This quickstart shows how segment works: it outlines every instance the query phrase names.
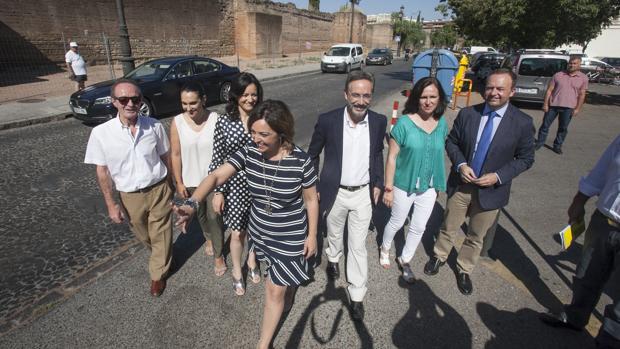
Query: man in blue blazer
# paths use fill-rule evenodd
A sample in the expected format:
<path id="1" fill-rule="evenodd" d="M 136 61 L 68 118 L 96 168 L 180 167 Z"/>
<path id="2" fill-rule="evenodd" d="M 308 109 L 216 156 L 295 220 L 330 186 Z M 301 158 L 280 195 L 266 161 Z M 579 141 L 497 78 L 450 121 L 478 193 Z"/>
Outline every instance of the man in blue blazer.
<path id="1" fill-rule="evenodd" d="M 467 235 L 458 253 L 457 264 L 457 285 L 460 292 L 467 295 L 471 294 L 473 288 L 470 276 L 479 258 L 484 236 L 493 223 L 500 208 L 508 204 L 512 179 L 531 167 L 534 162 L 534 128 L 532 118 L 509 103 L 509 99 L 514 93 L 516 77 L 512 70 L 500 69 L 493 72 L 487 79 L 484 93 L 485 103 L 463 109 L 459 112 L 446 142 L 447 154 L 454 166 L 448 178 L 448 199 L 443 223 L 434 247 L 434 254 L 424 268 L 424 272 L 429 275 L 435 275 L 446 260 L 454 245 L 455 237 L 468 214 L 470 218 Z"/>
<path id="2" fill-rule="evenodd" d="M 372 215 L 373 206 L 377 203 L 383 187 L 384 177 L 383 142 L 387 121 L 386 117 L 369 110 L 374 88 L 374 78 L 369 72 L 355 71 L 348 75 L 345 85 L 344 95 L 347 105 L 319 116 L 308 151 L 318 172 L 319 166 L 319 154 L 323 152 L 324 162 L 320 176 L 318 187 L 321 217 L 326 224 L 328 246 L 325 251 L 328 259 L 327 275 L 332 279 L 337 279 L 340 273 L 338 263 L 343 254 L 343 237 L 345 222 L 348 228 L 348 250 L 346 270 L 349 283 L 348 289 L 351 302 L 351 313 L 354 320 L 362 320 L 364 315 L 363 300 L 366 293 L 368 276 L 366 239 Z"/>

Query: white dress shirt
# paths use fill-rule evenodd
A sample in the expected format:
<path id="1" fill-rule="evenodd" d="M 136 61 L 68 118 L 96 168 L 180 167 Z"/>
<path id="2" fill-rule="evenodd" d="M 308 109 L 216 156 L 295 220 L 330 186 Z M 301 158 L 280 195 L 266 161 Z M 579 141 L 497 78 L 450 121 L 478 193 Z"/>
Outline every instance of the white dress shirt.
<path id="1" fill-rule="evenodd" d="M 607 148 L 595 166 L 587 176 L 581 178 L 579 185 L 579 191 L 588 197 L 599 196 L 599 199 L 596 205 L 599 211 L 616 222 L 620 222 L 620 134 Z"/>
<path id="2" fill-rule="evenodd" d="M 169 151 L 169 142 L 163 125 L 158 121 L 149 117 L 139 116 L 136 125 L 136 132 L 134 137 L 131 133 L 130 128 L 122 124 L 118 116 L 94 128 L 91 133 L 87 147 L 84 163 L 102 166 L 107 166 L 113 181 L 117 190 L 123 192 L 131 192 L 148 187 L 164 179 L 167 174 L 167 169 L 160 157 Z"/>
<path id="3" fill-rule="evenodd" d="M 369 183 L 370 179 L 369 173 L 370 151 L 370 137 L 368 119 L 368 113 L 363 120 L 356 124 L 350 119 L 347 108 L 344 108 L 343 119 L 343 136 L 342 171 L 340 184 L 346 186 L 361 186 Z"/>

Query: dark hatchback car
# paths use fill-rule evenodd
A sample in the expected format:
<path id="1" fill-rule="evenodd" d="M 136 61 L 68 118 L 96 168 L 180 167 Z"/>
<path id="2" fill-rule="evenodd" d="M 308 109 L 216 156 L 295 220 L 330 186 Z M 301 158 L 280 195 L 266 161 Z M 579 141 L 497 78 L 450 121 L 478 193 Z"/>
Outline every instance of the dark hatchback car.
<path id="1" fill-rule="evenodd" d="M 140 109 L 141 114 L 150 116 L 155 115 L 162 115 L 180 111 L 180 89 L 186 83 L 192 81 L 199 81 L 205 89 L 209 105 L 227 101 L 232 79 L 239 73 L 239 69 L 209 58 L 194 56 L 184 56 L 182 57 L 169 57 L 152 60 L 144 63 L 129 73 L 124 78 L 135 80 L 140 87 L 143 95 L 143 103 Z M 92 85 L 71 95 L 69 103 L 75 118 L 88 123 L 103 122 L 115 117 L 117 113 L 110 96 L 110 88 L 115 80 L 109 80 Z"/>
<path id="2" fill-rule="evenodd" d="M 484 82 L 488 76 L 491 72 L 501 67 L 502 62 L 506 56 L 505 54 L 497 53 L 492 53 L 480 56 L 471 67 L 471 70 L 479 81 Z"/>
<path id="3" fill-rule="evenodd" d="M 383 65 L 392 64 L 393 58 L 392 51 L 388 48 L 375 48 L 368 54 L 365 61 L 366 65 L 381 64 Z"/>

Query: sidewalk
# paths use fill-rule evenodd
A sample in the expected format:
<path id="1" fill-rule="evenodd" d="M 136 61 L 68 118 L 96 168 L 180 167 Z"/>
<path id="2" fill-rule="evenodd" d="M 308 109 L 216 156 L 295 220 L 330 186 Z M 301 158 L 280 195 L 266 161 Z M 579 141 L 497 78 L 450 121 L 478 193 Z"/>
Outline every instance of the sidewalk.
<path id="1" fill-rule="evenodd" d="M 73 116 L 68 103 L 69 99 L 69 95 L 47 97 L 43 96 L 32 96 L 24 99 L 7 102 L 0 104 L 0 130 L 20 127 L 53 121 L 62 120 Z M 256 75 L 259 80 L 263 81 L 267 81 L 280 78 L 319 72 L 321 67 L 318 62 L 311 62 L 309 63 L 280 67 L 261 69 L 255 65 L 248 65 L 247 71 Z"/>

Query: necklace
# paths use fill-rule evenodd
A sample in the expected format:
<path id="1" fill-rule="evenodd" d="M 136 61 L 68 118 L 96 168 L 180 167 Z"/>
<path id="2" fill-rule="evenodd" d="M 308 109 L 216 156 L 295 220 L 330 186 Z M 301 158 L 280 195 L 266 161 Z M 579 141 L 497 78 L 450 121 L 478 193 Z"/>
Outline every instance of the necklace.
<path id="1" fill-rule="evenodd" d="M 264 156 L 261 157 L 263 165 L 262 167 L 263 173 L 263 180 L 265 188 L 265 195 L 267 195 L 267 202 L 265 205 L 264 209 L 268 216 L 272 214 L 272 208 L 271 204 L 273 187 L 274 181 L 279 169 L 282 159 L 285 155 L 282 155 L 279 160 L 274 174 L 271 180 L 269 187 L 267 187 L 266 176 L 266 169 L 265 171 L 266 166 Z"/>

